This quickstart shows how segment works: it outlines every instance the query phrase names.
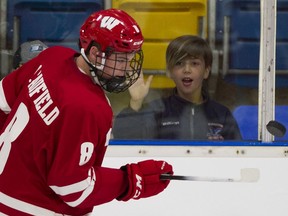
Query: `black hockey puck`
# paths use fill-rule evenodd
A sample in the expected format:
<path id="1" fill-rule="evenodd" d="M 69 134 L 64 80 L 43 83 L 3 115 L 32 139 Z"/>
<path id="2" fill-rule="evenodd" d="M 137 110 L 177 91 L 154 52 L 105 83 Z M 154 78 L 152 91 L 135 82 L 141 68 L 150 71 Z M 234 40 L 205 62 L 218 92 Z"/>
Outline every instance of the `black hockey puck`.
<path id="1" fill-rule="evenodd" d="M 266 126 L 266 127 L 269 132 L 270 133 L 274 136 L 279 137 L 283 137 L 285 135 L 286 131 L 286 130 L 285 126 L 280 123 L 276 121 L 273 121 L 273 120 L 269 122 Z"/>

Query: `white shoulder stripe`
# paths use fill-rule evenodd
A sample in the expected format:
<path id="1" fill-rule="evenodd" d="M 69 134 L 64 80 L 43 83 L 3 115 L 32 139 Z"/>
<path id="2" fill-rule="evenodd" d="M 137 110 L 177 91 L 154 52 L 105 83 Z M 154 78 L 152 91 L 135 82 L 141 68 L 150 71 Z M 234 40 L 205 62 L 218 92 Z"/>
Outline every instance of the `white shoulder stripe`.
<path id="1" fill-rule="evenodd" d="M 0 82 L 0 108 L 3 112 L 8 113 L 12 110 L 11 109 L 6 100 L 6 99 L 3 87 L 3 78 Z"/>

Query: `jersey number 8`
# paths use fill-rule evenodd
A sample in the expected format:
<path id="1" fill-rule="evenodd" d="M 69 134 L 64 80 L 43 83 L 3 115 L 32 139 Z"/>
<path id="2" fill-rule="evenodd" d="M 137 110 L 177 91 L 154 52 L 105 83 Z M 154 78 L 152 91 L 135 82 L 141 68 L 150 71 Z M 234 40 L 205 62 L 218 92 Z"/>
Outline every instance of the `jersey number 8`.
<path id="1" fill-rule="evenodd" d="M 12 142 L 16 140 L 18 136 L 19 136 L 26 126 L 29 120 L 29 114 L 27 108 L 25 104 L 21 103 L 18 108 L 15 114 L 8 125 L 7 126 L 4 132 L 1 134 L 0 139 L 0 175 L 2 174 L 10 153 Z"/>

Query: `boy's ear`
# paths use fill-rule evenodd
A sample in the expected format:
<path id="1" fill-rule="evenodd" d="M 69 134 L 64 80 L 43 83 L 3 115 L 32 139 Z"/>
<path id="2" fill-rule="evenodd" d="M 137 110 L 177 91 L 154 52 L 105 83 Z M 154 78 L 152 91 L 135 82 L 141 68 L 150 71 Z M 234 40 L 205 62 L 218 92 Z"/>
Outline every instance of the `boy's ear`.
<path id="1" fill-rule="evenodd" d="M 209 77 L 211 69 L 211 67 L 206 67 L 205 70 L 204 78 L 207 79 Z"/>

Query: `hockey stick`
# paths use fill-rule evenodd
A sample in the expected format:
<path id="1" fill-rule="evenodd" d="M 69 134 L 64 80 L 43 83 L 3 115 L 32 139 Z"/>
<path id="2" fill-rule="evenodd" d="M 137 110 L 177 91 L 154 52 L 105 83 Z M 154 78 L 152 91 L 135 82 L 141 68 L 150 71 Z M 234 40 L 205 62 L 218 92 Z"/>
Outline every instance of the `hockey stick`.
<path id="1" fill-rule="evenodd" d="M 243 168 L 245 169 L 241 169 L 241 174 L 240 178 L 228 178 L 208 177 L 204 177 L 190 176 L 174 175 L 164 174 L 160 175 L 160 179 L 163 180 L 180 180 L 197 181 L 216 182 L 256 182 L 259 180 L 260 174 L 259 170 L 255 168 Z"/>

